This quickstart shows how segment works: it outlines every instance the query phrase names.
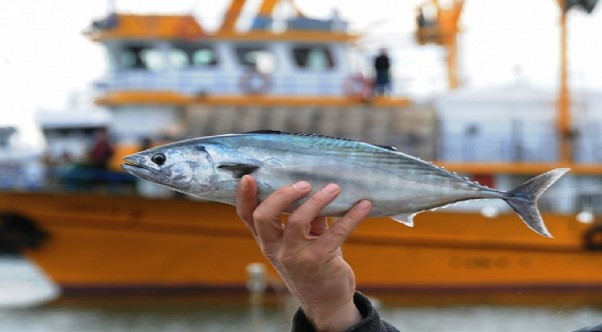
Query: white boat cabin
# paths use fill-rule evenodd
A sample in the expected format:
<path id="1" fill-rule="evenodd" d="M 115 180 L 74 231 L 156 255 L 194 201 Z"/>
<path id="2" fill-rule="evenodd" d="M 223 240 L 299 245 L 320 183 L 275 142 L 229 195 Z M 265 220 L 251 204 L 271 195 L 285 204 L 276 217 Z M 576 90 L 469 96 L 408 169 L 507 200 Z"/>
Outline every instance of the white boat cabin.
<path id="1" fill-rule="evenodd" d="M 345 82 L 352 74 L 347 43 L 354 38 L 345 31 L 346 23 L 336 18 L 329 20 L 319 20 L 304 18 L 294 18 L 286 22 L 287 30 L 275 32 L 264 24 L 255 23 L 248 32 L 206 34 L 198 22 L 190 16 L 143 16 L 114 14 L 97 25 L 90 36 L 102 42 L 107 50 L 110 70 L 106 78 L 98 84 L 110 91 L 170 91 L 188 95 L 234 95 L 259 94 L 289 96 L 340 96 L 344 94 Z M 185 33 L 190 30 L 196 33 L 191 37 Z M 139 34 L 136 29 L 142 30 Z"/>

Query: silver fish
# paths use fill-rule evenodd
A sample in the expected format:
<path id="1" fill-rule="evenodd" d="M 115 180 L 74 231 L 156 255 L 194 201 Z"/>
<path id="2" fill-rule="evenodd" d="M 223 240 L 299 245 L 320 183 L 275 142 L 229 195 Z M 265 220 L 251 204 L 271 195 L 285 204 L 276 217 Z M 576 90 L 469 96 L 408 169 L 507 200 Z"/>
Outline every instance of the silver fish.
<path id="1" fill-rule="evenodd" d="M 323 216 L 341 216 L 360 200 L 366 199 L 372 202 L 371 216 L 388 216 L 409 226 L 413 226 L 413 217 L 418 213 L 465 200 L 493 198 L 503 199 L 514 209 L 529 228 L 546 237 L 551 237 L 541 217 L 536 204 L 540 195 L 566 172 L 568 168 L 559 168 L 542 174 L 507 192 L 500 191 L 483 186 L 429 163 L 391 148 L 350 140 L 314 135 L 284 133 L 273 131 L 259 131 L 247 133 L 204 137 L 182 141 L 150 149 L 125 157 L 122 167 L 131 174 L 168 187 L 174 190 L 213 201 L 234 205 L 236 188 L 244 174 L 250 174 L 257 180 L 259 200 L 262 200 L 279 187 L 303 180 L 310 182 L 314 192 L 328 183 L 337 183 L 341 188 L 341 194 L 321 212 Z M 303 198 L 290 208 L 289 212 L 304 202 Z"/>

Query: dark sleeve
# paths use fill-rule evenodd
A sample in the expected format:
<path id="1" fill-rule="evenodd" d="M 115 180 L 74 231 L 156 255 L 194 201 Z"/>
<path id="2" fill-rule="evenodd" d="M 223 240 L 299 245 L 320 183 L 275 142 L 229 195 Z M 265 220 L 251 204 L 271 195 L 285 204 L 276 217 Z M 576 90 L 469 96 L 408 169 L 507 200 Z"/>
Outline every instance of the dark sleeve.
<path id="1" fill-rule="evenodd" d="M 359 292 L 356 292 L 354 296 L 354 301 L 356 306 L 360 312 L 362 317 L 360 321 L 344 331 L 345 332 L 399 332 L 396 328 L 381 320 L 379 314 L 373 306 L 369 299 Z M 292 324 L 292 332 L 314 332 L 316 331 L 311 323 L 305 315 L 300 307 L 294 314 Z"/>
<path id="2" fill-rule="evenodd" d="M 575 331 L 573 332 L 598 332 L 602 331 L 602 324 L 599 324 L 599 325 L 592 327 L 585 327 Z"/>

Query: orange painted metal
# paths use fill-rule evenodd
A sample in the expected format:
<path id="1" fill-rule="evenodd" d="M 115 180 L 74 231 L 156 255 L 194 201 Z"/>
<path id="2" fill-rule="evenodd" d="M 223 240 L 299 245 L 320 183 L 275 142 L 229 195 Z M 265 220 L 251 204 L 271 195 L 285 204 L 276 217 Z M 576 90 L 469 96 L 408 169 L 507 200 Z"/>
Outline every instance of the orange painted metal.
<path id="1" fill-rule="evenodd" d="M 245 270 L 248 263 L 263 262 L 268 266 L 251 235 L 230 206 L 184 199 L 154 200 L 137 197 L 118 196 L 12 193 L 0 193 L 0 211 L 10 210 L 21 213 L 49 232 L 51 238 L 40 249 L 26 252 L 54 281 L 67 289 L 126 288 L 157 288 L 244 289 L 247 277 Z M 356 230 L 343 247 L 345 258 L 355 270 L 359 289 L 384 290 L 437 289 L 441 290 L 492 289 L 549 289 L 602 288 L 602 251 L 585 250 L 583 236 L 591 226 L 578 223 L 573 216 L 546 214 L 544 218 L 555 239 L 546 239 L 528 230 L 515 214 L 503 214 L 494 219 L 486 219 L 478 213 L 448 212 L 427 212 L 417 216 L 415 228 L 408 228 L 387 218 L 368 219 Z M 275 289 L 282 286 L 276 273 L 269 268 L 270 279 Z"/>
<path id="2" fill-rule="evenodd" d="M 206 33 L 193 15 L 150 15 L 116 14 L 116 23 L 113 27 L 92 30 L 86 33 L 91 40 L 100 42 L 110 40 L 137 39 L 162 39 L 166 40 L 181 39 L 185 40 L 202 38 L 206 40 L 215 40 L 219 41 L 230 40 L 259 41 L 284 41 L 291 40 L 295 41 L 334 42 L 344 42 L 357 40 L 359 35 L 345 32 L 300 30 L 277 32 L 257 30 L 252 30 L 243 32 L 228 28 L 212 33 Z"/>
<path id="3" fill-rule="evenodd" d="M 246 0 L 232 0 L 224 16 L 221 27 L 219 29 L 220 32 L 231 32 L 236 30 L 236 24 L 244 6 Z"/>
<path id="4" fill-rule="evenodd" d="M 171 91 L 119 91 L 117 92 L 110 92 L 96 98 L 96 103 L 103 106 L 136 105 L 164 105 L 185 106 L 198 104 L 207 105 L 246 106 L 309 106 L 324 107 L 329 106 L 340 107 L 362 105 L 370 104 L 375 106 L 390 107 L 404 107 L 408 106 L 412 103 L 408 98 L 400 97 L 387 97 L 379 96 L 368 101 L 359 96 L 355 97 L 351 96 L 317 96 L 305 95 L 301 96 L 287 95 L 208 95 L 188 95 Z"/>
<path id="5" fill-rule="evenodd" d="M 204 36 L 205 32 L 194 16 L 188 15 L 146 15 L 124 14 L 115 14 L 115 22 L 114 26 L 102 29 L 96 29 L 87 33 L 89 38 L 96 41 L 133 38 L 142 39 L 185 39 L 198 38 Z"/>

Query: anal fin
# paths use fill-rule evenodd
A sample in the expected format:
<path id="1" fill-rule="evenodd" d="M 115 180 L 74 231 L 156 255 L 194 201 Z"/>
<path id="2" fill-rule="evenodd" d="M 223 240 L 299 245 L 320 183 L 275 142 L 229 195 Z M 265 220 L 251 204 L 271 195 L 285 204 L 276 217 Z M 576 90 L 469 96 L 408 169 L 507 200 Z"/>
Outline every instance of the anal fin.
<path id="1" fill-rule="evenodd" d="M 413 219 L 416 214 L 417 213 L 401 213 L 401 214 L 390 216 L 390 218 L 405 225 L 409 227 L 413 227 L 414 223 Z"/>

